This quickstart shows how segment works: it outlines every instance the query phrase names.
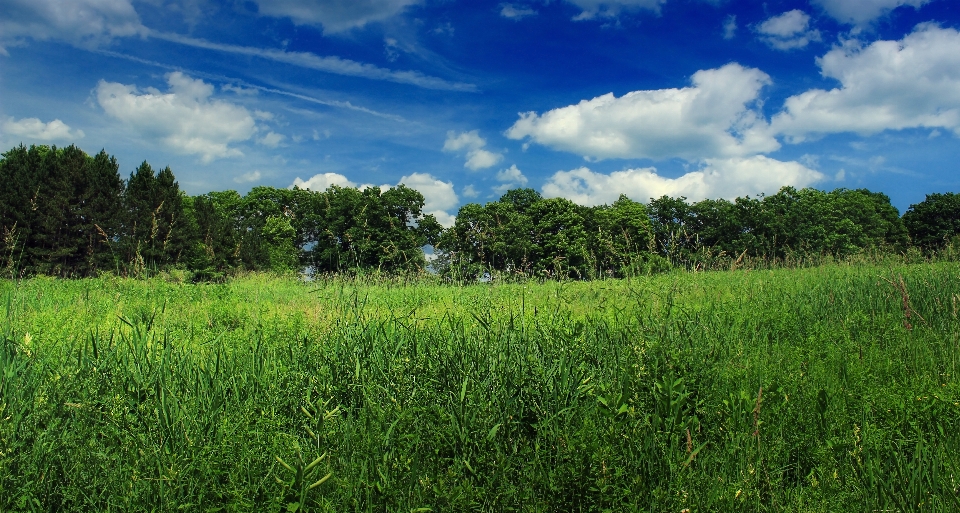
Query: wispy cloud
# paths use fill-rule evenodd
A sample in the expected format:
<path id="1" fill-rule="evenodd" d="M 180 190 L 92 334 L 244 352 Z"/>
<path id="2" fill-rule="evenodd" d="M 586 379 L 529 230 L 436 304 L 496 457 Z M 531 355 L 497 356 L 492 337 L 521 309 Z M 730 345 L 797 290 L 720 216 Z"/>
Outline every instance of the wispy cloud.
<path id="1" fill-rule="evenodd" d="M 310 103 L 356 111 L 382 118 L 400 122 L 409 121 L 400 116 L 381 112 L 364 107 L 355 105 L 348 101 L 330 100 L 321 99 L 314 97 L 285 90 L 255 85 L 239 79 L 206 73 L 175 66 L 107 50 L 98 50 L 96 53 L 173 71 L 181 71 L 197 77 L 229 83 L 224 89 L 232 91 L 239 87 L 248 91 L 256 91 L 285 96 L 302 100 Z"/>
<path id="2" fill-rule="evenodd" d="M 237 183 L 247 183 L 259 181 L 263 174 L 258 170 L 253 171 L 234 177 L 233 181 Z"/>
<path id="3" fill-rule="evenodd" d="M 538 15 L 537 11 L 525 6 L 520 6 L 508 3 L 500 4 L 501 9 L 500 12 L 501 17 L 518 20 L 530 16 Z"/>
<path id="4" fill-rule="evenodd" d="M 398 115 L 384 113 L 367 108 L 355 105 L 348 101 L 330 100 L 325 100 L 297 93 L 279 89 L 258 86 L 243 82 L 238 82 L 244 87 L 257 90 L 264 92 L 290 97 L 321 105 L 341 108 L 365 113 L 374 116 L 395 121 L 402 122 L 409 121 Z"/>
<path id="5" fill-rule="evenodd" d="M 407 84 L 428 89 L 473 92 L 477 92 L 477 87 L 473 84 L 449 81 L 441 78 L 429 76 L 417 71 L 393 70 L 334 56 L 321 56 L 307 52 L 293 52 L 284 50 L 243 46 L 218 43 L 182 35 L 155 31 L 149 31 L 150 37 L 197 48 L 261 58 L 305 68 L 342 75 Z"/>
<path id="6" fill-rule="evenodd" d="M 725 20 L 723 24 L 723 28 L 724 32 L 723 37 L 726 40 L 730 40 L 736 37 L 736 33 L 738 27 L 736 19 L 736 15 L 728 15 Z"/>

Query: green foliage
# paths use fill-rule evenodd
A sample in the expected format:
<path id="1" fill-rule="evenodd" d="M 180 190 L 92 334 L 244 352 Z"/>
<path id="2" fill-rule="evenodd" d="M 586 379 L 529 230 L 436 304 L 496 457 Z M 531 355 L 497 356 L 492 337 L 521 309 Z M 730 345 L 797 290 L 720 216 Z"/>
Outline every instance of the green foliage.
<path id="1" fill-rule="evenodd" d="M 458 213 L 455 225 L 439 238 L 437 246 L 441 254 L 437 267 L 444 276 L 457 280 L 472 280 L 489 273 L 505 278 L 511 276 L 587 279 L 602 276 L 614 277 L 627 275 L 645 267 L 642 263 L 652 261 L 648 252 L 651 240 L 651 226 L 644 206 L 623 196 L 611 206 L 584 207 L 562 198 L 544 199 L 533 189 L 516 189 L 506 193 L 497 201 L 485 205 L 469 204 L 462 207 Z"/>
<path id="2" fill-rule="evenodd" d="M 606 275 L 614 274 L 614 270 L 621 270 L 620 275 L 635 275 L 640 268 L 639 264 L 653 260 L 652 250 L 654 242 L 652 227 L 645 205 L 621 195 L 608 209 L 603 207 L 592 210 L 596 226 L 594 239 L 591 245 L 594 249 L 594 256 L 598 269 L 610 271 Z"/>
<path id="3" fill-rule="evenodd" d="M 157 174 L 147 162 L 143 162 L 129 177 L 123 196 L 124 213 L 122 228 L 122 248 L 125 262 L 129 263 L 131 273 L 136 274 L 179 264 L 185 250 L 190 251 L 186 227 L 188 223 L 184 215 L 183 197 L 171 169 L 167 166 Z"/>
<path id="4" fill-rule="evenodd" d="M 236 191 L 211 192 L 206 195 L 184 198 L 185 218 L 189 224 L 185 227 L 194 243 L 194 247 L 189 254 L 189 268 L 195 272 L 198 279 L 205 280 L 214 280 L 222 278 L 233 269 L 238 268 L 241 264 L 240 252 L 243 247 L 243 233 L 238 229 L 236 220 L 242 200 Z"/>
<path id="5" fill-rule="evenodd" d="M 703 200 L 691 205 L 683 198 L 664 197 L 651 201 L 649 208 L 655 242 L 655 251 L 675 264 L 691 268 L 714 268 L 719 263 L 736 266 L 746 257 L 785 261 L 797 256 L 826 256 L 844 258 L 862 252 L 904 252 L 910 243 L 907 232 L 897 210 L 886 195 L 861 189 L 856 190 L 838 189 L 831 192 L 785 187 L 776 194 L 760 198 L 738 198 L 733 202 L 722 200 Z"/>
<path id="6" fill-rule="evenodd" d="M 0 161 L 0 217 L 2 221 L 3 249 L 8 271 L 18 267 L 23 271 L 65 276 L 92 275 L 101 270 L 114 270 L 116 265 L 113 245 L 119 232 L 120 200 L 123 184 L 119 176 L 116 160 L 102 151 L 94 157 L 90 157 L 73 145 L 64 148 L 32 146 L 28 149 L 21 145 L 5 153 Z"/>
<path id="7" fill-rule="evenodd" d="M 960 233 L 960 195 L 953 193 L 935 193 L 926 195 L 925 201 L 912 205 L 904 215 L 903 220 L 914 244 L 926 251 L 936 250 L 942 248 L 953 241 Z"/>
<path id="8" fill-rule="evenodd" d="M 428 242 L 428 238 L 436 238 L 437 223 L 434 217 L 423 218 L 422 211 L 424 200 L 420 193 L 403 185 L 382 192 L 377 186 L 362 190 L 333 186 L 317 196 L 317 214 L 319 227 L 316 244 L 308 257 L 315 270 L 322 273 L 335 273 L 354 270 L 373 270 L 389 273 L 423 270 L 426 265 L 422 249 Z M 419 220 L 425 221 L 422 227 L 416 225 Z"/>
<path id="9" fill-rule="evenodd" d="M 952 193 L 930 195 L 901 218 L 886 195 L 861 189 L 825 191 L 785 187 L 774 195 L 730 201 L 707 199 L 691 204 L 684 198 L 660 197 L 645 205 L 621 195 L 612 205 L 585 207 L 561 198 L 544 198 L 534 189 L 509 190 L 496 202 L 463 205 L 452 228 L 444 229 L 433 215 L 423 214 L 424 197 L 403 184 L 389 189 L 332 187 L 325 191 L 255 187 L 243 197 L 235 191 L 212 192 L 192 198 L 182 193 L 170 167 L 157 172 L 145 161 L 124 181 L 119 177 L 117 161 L 102 151 L 92 158 L 75 147 L 19 146 L 3 154 L 0 164 L 0 247 L 5 275 L 94 276 L 105 271 L 125 275 L 145 276 L 177 269 L 200 281 L 216 281 L 246 271 L 306 271 L 311 274 L 418 275 L 428 269 L 423 249 L 432 245 L 436 258 L 430 267 L 446 279 L 461 283 L 479 280 L 586 279 L 630 277 L 682 268 L 693 270 L 804 266 L 834 260 L 902 255 L 905 261 L 953 259 L 960 243 L 949 244 L 960 232 L 960 200 Z"/>
<path id="10" fill-rule="evenodd" d="M 280 215 L 274 215 L 267 218 L 262 231 L 263 237 L 266 244 L 268 255 L 269 269 L 275 272 L 283 273 L 295 271 L 299 262 L 297 249 L 294 245 L 295 231 L 287 217 Z"/>
<path id="11" fill-rule="evenodd" d="M 32 279 L 0 283 L 3 312 L 0 342 L 0 510 L 5 511 L 659 511 L 958 511 L 960 500 L 956 477 L 960 471 L 960 320 L 960 265 L 951 262 L 913 266 L 824 266 L 817 269 L 685 274 L 587 282 L 556 282 L 448 287 L 419 281 L 403 286 L 338 279 L 309 283 L 261 275 L 197 285 L 104 277 L 86 280 Z"/>

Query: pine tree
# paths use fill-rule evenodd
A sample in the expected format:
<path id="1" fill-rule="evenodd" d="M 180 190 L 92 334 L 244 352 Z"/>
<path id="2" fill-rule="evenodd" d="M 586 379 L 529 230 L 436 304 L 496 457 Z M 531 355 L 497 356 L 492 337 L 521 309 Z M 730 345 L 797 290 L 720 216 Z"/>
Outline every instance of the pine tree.
<path id="1" fill-rule="evenodd" d="M 39 163 L 36 193 L 32 201 L 34 224 L 32 236 L 29 240 L 26 250 L 38 273 L 53 275 L 71 275 L 72 264 L 79 247 L 76 235 L 73 217 L 75 207 L 74 202 L 74 174 L 82 172 L 83 162 L 86 156 L 82 151 L 71 146 L 65 149 L 51 148 Z"/>
<path id="2" fill-rule="evenodd" d="M 83 258 L 77 266 L 80 273 L 86 275 L 94 275 L 99 271 L 117 269 L 119 265 L 116 246 L 119 240 L 124 184 L 119 174 L 119 166 L 115 157 L 110 156 L 102 150 L 93 158 L 88 157 L 82 181 L 77 187 L 79 200 L 78 216 Z"/>
<path id="3" fill-rule="evenodd" d="M 28 149 L 21 144 L 3 154 L 0 160 L 0 246 L 2 250 L 4 274 L 9 272 L 11 276 L 21 273 L 33 273 L 35 264 L 31 259 L 32 255 L 25 250 L 33 236 L 35 203 L 38 187 L 39 174 L 35 171 L 40 167 L 40 163 L 51 148 L 44 146 L 32 146 Z"/>

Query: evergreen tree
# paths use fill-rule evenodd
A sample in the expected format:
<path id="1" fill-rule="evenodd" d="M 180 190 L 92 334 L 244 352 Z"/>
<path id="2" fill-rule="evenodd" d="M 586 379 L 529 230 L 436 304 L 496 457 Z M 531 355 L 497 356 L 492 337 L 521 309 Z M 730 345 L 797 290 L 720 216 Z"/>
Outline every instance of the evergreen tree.
<path id="1" fill-rule="evenodd" d="M 79 238 L 76 215 L 78 207 L 75 192 L 75 183 L 78 179 L 77 175 L 82 174 L 86 155 L 74 146 L 63 149 L 51 147 L 40 163 L 36 193 L 32 206 L 34 219 L 32 237 L 28 241 L 27 251 L 34 266 L 34 271 L 42 274 L 68 276 L 78 258 L 81 244 Z"/>
<path id="2" fill-rule="evenodd" d="M 243 235 L 237 230 L 237 218 L 242 197 L 235 191 L 212 192 L 205 195 L 184 198 L 184 222 L 179 226 L 190 242 L 190 248 L 185 253 L 184 260 L 188 268 L 196 273 L 196 278 L 202 280 L 220 279 L 243 265 L 240 256 Z"/>
<path id="3" fill-rule="evenodd" d="M 32 241 L 35 222 L 36 200 L 39 190 L 39 170 L 50 148 L 45 146 L 32 146 L 28 149 L 22 144 L 2 154 L 0 161 L 0 238 L 3 250 L 3 268 L 12 275 L 20 273 L 32 273 L 35 269 L 32 252 L 26 251 Z"/>
<path id="4" fill-rule="evenodd" d="M 123 208 L 125 217 L 122 228 L 123 240 L 122 245 L 125 262 L 136 270 L 145 268 L 158 270 L 179 263 L 180 259 L 189 248 L 189 240 L 183 206 L 183 199 L 174 175 L 168 166 L 157 175 L 145 160 L 130 176 L 123 197 Z"/>
<path id="5" fill-rule="evenodd" d="M 122 215 L 122 200 L 124 184 L 119 174 L 119 166 L 115 158 L 102 151 L 95 156 L 87 159 L 81 181 L 75 185 L 78 198 L 77 215 L 82 257 L 75 267 L 81 275 L 92 275 L 101 270 L 117 270 L 119 266 L 118 256 L 115 252 L 120 233 L 120 222 Z"/>

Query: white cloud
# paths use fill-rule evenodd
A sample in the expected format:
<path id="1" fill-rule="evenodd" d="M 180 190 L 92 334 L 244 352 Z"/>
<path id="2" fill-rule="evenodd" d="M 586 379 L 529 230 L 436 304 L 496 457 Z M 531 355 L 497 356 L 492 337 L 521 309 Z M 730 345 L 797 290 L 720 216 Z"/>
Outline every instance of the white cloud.
<path id="1" fill-rule="evenodd" d="M 819 5 L 828 15 L 840 22 L 860 26 L 864 26 L 885 15 L 897 7 L 904 6 L 920 7 L 932 0 L 812 0 L 813 4 Z"/>
<path id="2" fill-rule="evenodd" d="M 445 211 L 439 211 L 429 212 L 425 211 L 424 214 L 432 214 L 437 220 L 439 224 L 445 228 L 449 228 L 455 225 L 456 220 L 456 216 Z"/>
<path id="3" fill-rule="evenodd" d="M 662 5 L 666 3 L 666 0 L 566 0 L 570 3 L 582 9 L 582 12 L 573 19 L 578 20 L 592 19 L 598 17 L 615 17 L 623 11 L 647 10 L 659 13 Z"/>
<path id="4" fill-rule="evenodd" d="M 441 225 L 448 227 L 453 226 L 456 218 L 448 212 L 459 205 L 459 199 L 456 194 L 452 182 L 445 182 L 425 173 L 414 173 L 400 178 L 399 183 L 418 191 L 424 196 L 425 201 L 423 209 L 423 214 L 433 214 Z"/>
<path id="5" fill-rule="evenodd" d="M 276 148 L 282 143 L 286 136 L 270 131 L 262 137 L 257 139 L 257 142 L 262 145 L 272 148 Z"/>
<path id="6" fill-rule="evenodd" d="M 443 151 L 450 152 L 460 152 L 466 149 L 466 161 L 464 166 L 472 170 L 477 170 L 492 167 L 501 161 L 503 157 L 501 153 L 496 153 L 483 149 L 486 145 L 486 140 L 480 136 L 478 130 L 473 131 L 457 133 L 453 131 L 449 131 L 443 147 Z"/>
<path id="7" fill-rule="evenodd" d="M 17 43 L 27 38 L 35 40 L 62 40 L 74 44 L 87 47 L 93 47 L 108 43 L 114 38 L 143 34 L 146 30 L 142 25 L 136 12 L 129 0 L 0 0 L 0 49 L 0 53 L 4 53 L 3 46 Z"/>
<path id="8" fill-rule="evenodd" d="M 727 40 L 733 39 L 736 35 L 736 32 L 738 27 L 736 19 L 736 15 L 728 15 L 724 22 L 723 27 L 724 33 L 723 38 Z"/>
<path id="9" fill-rule="evenodd" d="M 528 182 L 527 177 L 519 170 L 515 164 L 509 168 L 501 170 L 496 174 L 496 179 L 501 182 L 511 184 L 515 184 L 519 186 L 525 186 Z"/>
<path id="10" fill-rule="evenodd" d="M 27 143 L 34 141 L 43 143 L 59 141 L 64 142 L 71 142 L 84 137 L 84 132 L 80 130 L 72 130 L 69 126 L 58 119 L 45 123 L 36 118 L 25 118 L 18 120 L 10 117 L 0 125 L 0 132 L 7 136 L 12 136 L 22 142 Z"/>
<path id="11" fill-rule="evenodd" d="M 495 177 L 502 184 L 493 188 L 493 190 L 501 195 L 509 190 L 526 186 L 528 183 L 528 179 L 515 164 L 509 168 L 500 170 Z"/>
<path id="12" fill-rule="evenodd" d="M 877 41 L 865 47 L 852 43 L 835 48 L 818 60 L 823 76 L 839 80 L 840 87 L 830 90 L 814 89 L 786 99 L 783 111 L 775 116 L 771 123 L 772 129 L 794 143 L 819 134 L 850 132 L 867 135 L 890 129 L 923 128 L 948 128 L 960 137 L 960 33 L 953 29 L 946 29 L 930 24 L 924 24 L 900 41 Z"/>
<path id="13" fill-rule="evenodd" d="M 239 183 L 246 183 L 255 182 L 259 180 L 262 176 L 259 170 L 254 171 L 250 172 L 234 177 L 234 182 Z"/>
<path id="14" fill-rule="evenodd" d="M 320 192 L 324 191 L 334 185 L 346 188 L 358 187 L 355 183 L 351 181 L 344 175 L 336 173 L 321 173 L 313 176 L 307 180 L 303 180 L 299 177 L 296 177 L 291 187 L 295 186 L 304 189 Z"/>
<path id="15" fill-rule="evenodd" d="M 529 138 L 540 144 L 590 157 L 601 158 L 645 158 L 662 159 L 676 157 L 692 160 L 707 158 L 740 156 L 777 150 L 780 144 L 768 133 L 768 126 L 757 105 L 761 88 L 770 83 L 770 77 L 759 70 L 732 63 L 717 69 L 701 70 L 693 75 L 691 88 L 634 91 L 618 98 L 611 93 L 573 105 L 552 110 L 541 115 L 531 112 L 521 114 L 519 119 L 505 134 L 512 139 Z"/>
<path id="16" fill-rule="evenodd" d="M 255 121 L 247 109 L 232 103 L 211 98 L 214 90 L 213 86 L 202 81 L 193 79 L 179 72 L 166 74 L 170 92 L 163 93 L 153 88 L 148 88 L 141 92 L 136 86 L 100 81 L 95 91 L 98 103 L 108 115 L 124 123 L 148 140 L 154 139 L 162 141 L 170 150 L 178 153 L 199 155 L 206 162 L 225 157 L 242 156 L 240 150 L 230 147 L 231 143 L 245 141 L 252 137 L 256 131 Z"/>
<path id="17" fill-rule="evenodd" d="M 463 91 L 473 92 L 477 90 L 476 85 L 449 81 L 439 78 L 425 75 L 418 71 L 397 71 L 334 56 L 321 56 L 308 52 L 293 52 L 276 49 L 251 47 L 218 43 L 176 34 L 156 32 L 151 31 L 149 36 L 160 39 L 197 48 L 256 57 L 305 68 L 336 74 L 407 84 L 429 89 Z M 267 88 L 260 88 L 267 91 L 275 91 Z"/>
<path id="18" fill-rule="evenodd" d="M 607 174 L 594 172 L 585 167 L 569 171 L 561 171 L 554 174 L 543 188 L 544 197 L 563 197 L 584 205 L 611 204 L 623 193 L 637 201 L 645 202 L 649 199 L 666 195 L 674 197 L 683 196 L 692 201 L 719 197 L 731 199 L 740 196 L 775 192 L 785 185 L 805 187 L 823 179 L 823 175 L 796 162 L 782 162 L 763 156 L 754 156 L 747 158 L 707 159 L 702 169 L 687 173 L 677 178 L 671 178 L 660 176 L 655 168 L 628 169 Z"/>
<path id="19" fill-rule="evenodd" d="M 457 134 L 453 131 L 448 131 L 447 138 L 444 143 L 443 150 L 453 152 L 460 151 L 464 149 L 475 149 L 480 148 L 486 145 L 486 141 L 479 135 L 478 130 L 468 131 Z"/>
<path id="20" fill-rule="evenodd" d="M 479 196 L 479 193 L 473 185 L 468 185 L 463 188 L 461 193 L 464 197 L 471 198 L 475 198 Z"/>
<path id="21" fill-rule="evenodd" d="M 806 47 L 811 42 L 820 41 L 821 37 L 818 30 L 810 28 L 810 16 L 799 9 L 795 9 L 766 20 L 757 26 L 756 30 L 760 35 L 762 40 L 771 47 L 778 50 L 788 50 Z"/>
<path id="22" fill-rule="evenodd" d="M 502 154 L 496 153 L 483 149 L 476 149 L 468 152 L 467 159 L 464 166 L 474 171 L 491 167 L 499 163 L 503 158 Z"/>
<path id="23" fill-rule="evenodd" d="M 382 21 L 399 13 L 408 6 L 419 4 L 421 0 L 256 0 L 260 14 L 278 17 L 288 17 L 298 24 L 323 26 L 325 33 L 337 33 L 364 26 L 369 23 Z"/>
<path id="24" fill-rule="evenodd" d="M 500 4 L 501 9 L 500 12 L 501 17 L 517 20 L 538 14 L 536 10 L 531 9 L 531 8 L 508 3 Z"/>

